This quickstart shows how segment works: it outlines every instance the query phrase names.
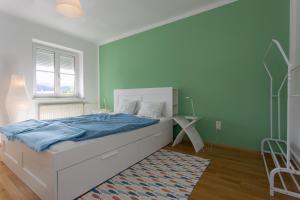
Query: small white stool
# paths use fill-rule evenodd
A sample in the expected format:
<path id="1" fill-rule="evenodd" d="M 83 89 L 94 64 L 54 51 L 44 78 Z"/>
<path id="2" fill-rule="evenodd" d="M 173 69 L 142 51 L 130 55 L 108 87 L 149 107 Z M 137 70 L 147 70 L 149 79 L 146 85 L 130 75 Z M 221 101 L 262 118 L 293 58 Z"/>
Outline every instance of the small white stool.
<path id="1" fill-rule="evenodd" d="M 175 139 L 172 146 L 174 146 L 180 143 L 186 133 L 192 143 L 194 148 L 196 152 L 199 152 L 204 146 L 204 144 L 200 135 L 196 129 L 194 125 L 199 119 L 198 117 L 190 116 L 177 116 L 173 117 L 173 119 L 182 129 Z"/>

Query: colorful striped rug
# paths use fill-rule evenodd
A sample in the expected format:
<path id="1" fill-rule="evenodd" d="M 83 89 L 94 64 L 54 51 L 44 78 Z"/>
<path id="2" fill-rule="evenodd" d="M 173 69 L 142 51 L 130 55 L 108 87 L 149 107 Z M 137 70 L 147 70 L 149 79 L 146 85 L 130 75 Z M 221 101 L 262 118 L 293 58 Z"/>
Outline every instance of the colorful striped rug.
<path id="1" fill-rule="evenodd" d="M 175 199 L 186 200 L 190 195 L 194 187 L 209 164 L 209 160 L 208 160 L 193 156 L 166 150 L 162 149 L 114 177 L 77 199 L 80 200 L 155 200 L 166 200 Z"/>

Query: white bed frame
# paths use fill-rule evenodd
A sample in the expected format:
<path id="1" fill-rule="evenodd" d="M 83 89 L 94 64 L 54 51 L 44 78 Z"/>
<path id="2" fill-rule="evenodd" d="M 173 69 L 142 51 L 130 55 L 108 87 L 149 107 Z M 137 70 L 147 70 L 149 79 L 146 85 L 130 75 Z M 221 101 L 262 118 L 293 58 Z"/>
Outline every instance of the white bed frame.
<path id="1" fill-rule="evenodd" d="M 177 91 L 172 88 L 153 88 L 151 89 L 140 89 L 114 90 L 114 107 L 116 108 L 120 99 L 136 99 L 140 101 L 165 101 L 164 116 L 170 119 L 164 120 L 157 124 L 125 133 L 112 135 L 100 138 L 77 143 L 70 146 L 64 150 L 56 151 L 54 147 L 44 152 L 34 152 L 23 144 L 17 141 L 9 141 L 3 137 L 3 147 L 1 151 L 2 161 L 27 185 L 43 200 L 71 200 L 81 195 L 146 157 L 172 142 L 173 136 L 173 125 L 172 118 L 177 112 Z"/>

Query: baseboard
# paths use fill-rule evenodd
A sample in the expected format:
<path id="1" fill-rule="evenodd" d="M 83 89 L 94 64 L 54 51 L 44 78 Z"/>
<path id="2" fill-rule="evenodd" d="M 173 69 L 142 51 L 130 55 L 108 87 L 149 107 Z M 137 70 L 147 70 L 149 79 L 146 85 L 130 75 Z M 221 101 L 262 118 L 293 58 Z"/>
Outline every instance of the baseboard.
<path id="1" fill-rule="evenodd" d="M 250 153 L 255 154 L 260 154 L 260 151 L 247 149 L 237 147 L 221 144 L 217 144 L 205 143 L 205 146 L 212 146 L 214 148 L 224 149 L 234 151 L 238 151 Z"/>
<path id="2" fill-rule="evenodd" d="M 205 143 L 205 147 L 203 148 L 209 148 L 209 147 L 221 149 L 233 151 L 247 152 L 248 153 L 260 155 L 260 151 L 248 149 L 241 148 L 228 145 L 223 144 L 219 144 Z M 192 143 L 187 139 L 188 140 L 183 140 L 181 144 L 183 145 L 192 146 Z"/>

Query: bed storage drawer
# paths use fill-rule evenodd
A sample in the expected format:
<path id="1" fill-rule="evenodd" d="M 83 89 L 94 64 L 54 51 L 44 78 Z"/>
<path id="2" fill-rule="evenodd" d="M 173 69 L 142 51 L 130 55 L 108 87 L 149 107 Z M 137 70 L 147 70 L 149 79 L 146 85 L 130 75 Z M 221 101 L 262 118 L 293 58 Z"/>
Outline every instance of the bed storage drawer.
<path id="1" fill-rule="evenodd" d="M 169 144 L 172 140 L 172 133 L 169 133 L 171 132 L 167 130 L 163 130 L 161 131 L 156 133 L 151 136 L 148 137 L 143 139 L 138 142 L 139 160 L 141 160 L 150 155 L 156 151 Z"/>
<path id="2" fill-rule="evenodd" d="M 124 170 L 134 164 L 138 161 L 137 143 L 132 143 L 125 146 L 115 150 L 113 150 L 91 159 L 62 170 L 58 172 L 58 200 L 70 200 L 75 198 L 84 193 L 120 172 L 120 171 Z"/>

